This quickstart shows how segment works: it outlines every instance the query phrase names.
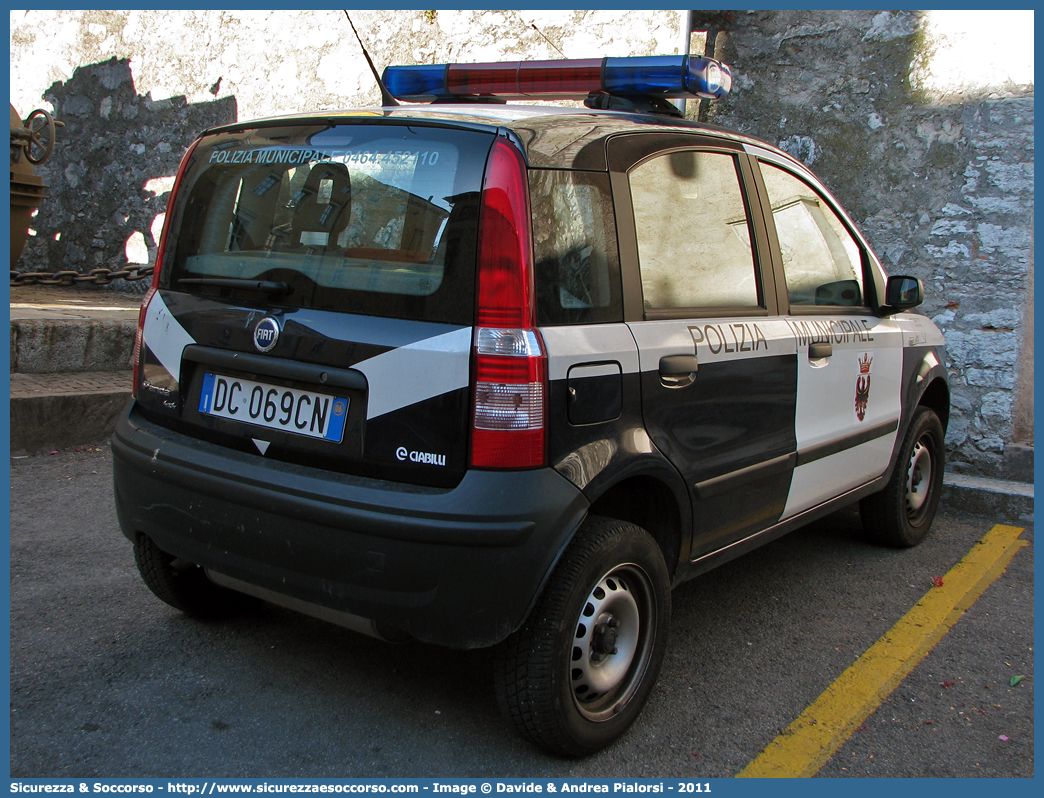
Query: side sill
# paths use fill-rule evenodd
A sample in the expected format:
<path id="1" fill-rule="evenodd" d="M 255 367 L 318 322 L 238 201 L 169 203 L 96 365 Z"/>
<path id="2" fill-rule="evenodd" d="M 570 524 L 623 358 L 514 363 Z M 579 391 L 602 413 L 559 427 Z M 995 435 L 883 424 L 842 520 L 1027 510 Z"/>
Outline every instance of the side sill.
<path id="1" fill-rule="evenodd" d="M 674 581 L 674 586 L 697 576 L 781 537 L 787 533 L 834 512 L 882 489 L 886 483 L 882 477 L 831 500 L 778 523 L 768 528 L 690 561 L 687 565 L 680 569 Z"/>
<path id="2" fill-rule="evenodd" d="M 858 433 L 822 443 L 804 450 L 797 453 L 797 466 L 801 466 L 849 449 L 887 435 L 897 430 L 900 421 L 896 419 L 864 430 Z"/>

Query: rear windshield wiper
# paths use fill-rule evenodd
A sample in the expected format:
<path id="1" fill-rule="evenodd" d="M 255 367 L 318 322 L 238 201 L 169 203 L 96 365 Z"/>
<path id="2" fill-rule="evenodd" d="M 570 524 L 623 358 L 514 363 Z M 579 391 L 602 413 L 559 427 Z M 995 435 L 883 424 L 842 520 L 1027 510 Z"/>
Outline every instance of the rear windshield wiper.
<path id="1" fill-rule="evenodd" d="M 177 282 L 182 285 L 190 285 L 211 286 L 224 288 L 253 290 L 268 295 L 279 296 L 289 293 L 290 287 L 286 282 L 263 281 L 235 278 L 181 278 Z"/>

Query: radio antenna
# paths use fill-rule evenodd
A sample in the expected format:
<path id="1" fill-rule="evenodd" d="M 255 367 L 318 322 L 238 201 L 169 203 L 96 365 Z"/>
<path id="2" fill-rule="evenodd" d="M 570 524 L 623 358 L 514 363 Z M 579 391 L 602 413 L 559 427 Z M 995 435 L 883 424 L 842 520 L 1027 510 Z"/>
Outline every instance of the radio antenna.
<path id="1" fill-rule="evenodd" d="M 378 73 L 360 37 L 351 20 L 347 10 L 343 10 L 347 19 L 359 43 L 367 63 L 377 83 L 381 93 L 382 106 L 398 106 L 400 103 L 391 95 Z"/>

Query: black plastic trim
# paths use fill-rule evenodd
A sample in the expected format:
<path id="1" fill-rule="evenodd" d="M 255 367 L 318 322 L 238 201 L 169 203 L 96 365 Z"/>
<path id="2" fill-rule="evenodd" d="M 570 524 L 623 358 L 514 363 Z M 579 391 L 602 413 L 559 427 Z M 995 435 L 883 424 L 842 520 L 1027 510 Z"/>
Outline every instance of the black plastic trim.
<path id="1" fill-rule="evenodd" d="M 160 438 L 144 431 L 148 424 L 142 419 L 123 418 L 113 439 L 113 447 L 125 463 L 162 481 L 225 501 L 250 507 L 260 507 L 286 517 L 401 541 L 490 548 L 518 546 L 527 540 L 535 527 L 532 521 L 496 521 L 484 515 L 472 521 L 467 516 L 481 514 L 481 509 L 462 506 L 442 519 L 434 511 L 424 516 L 414 504 L 426 494 L 430 503 L 447 490 L 404 485 L 395 490 L 394 483 L 306 469 L 313 474 L 303 473 L 299 467 L 274 461 L 252 464 L 257 459 L 156 426 Z M 382 493 L 383 503 L 364 502 L 350 496 L 352 491 L 371 490 L 380 485 L 392 489 Z M 402 505 L 396 507 L 390 499 L 398 493 Z"/>
<path id="2" fill-rule="evenodd" d="M 615 208 L 617 239 L 622 282 L 624 319 L 627 323 L 645 320 L 643 294 L 638 261 L 637 238 L 628 178 L 624 172 L 611 171 L 610 178 L 613 204 Z"/>
<path id="3" fill-rule="evenodd" d="M 365 374 L 352 369 L 341 369 L 247 353 L 218 349 L 192 344 L 183 349 L 183 359 L 215 367 L 268 375 L 289 380 L 332 387 L 338 387 L 366 392 L 368 386 Z"/>
<path id="4" fill-rule="evenodd" d="M 700 575 L 762 546 L 835 511 L 851 504 L 881 489 L 887 480 L 881 477 L 831 500 L 779 522 L 770 527 L 690 560 L 676 578 L 676 585 Z"/>
<path id="5" fill-rule="evenodd" d="M 818 315 L 829 316 L 864 316 L 870 318 L 878 317 L 877 313 L 864 305 L 854 306 L 835 305 L 831 306 L 823 305 L 791 305 L 788 315 L 795 316 L 814 316 Z"/>
<path id="6" fill-rule="evenodd" d="M 763 307 L 705 307 L 694 308 L 677 308 L 659 309 L 649 308 L 644 310 L 644 321 L 681 320 L 703 318 L 710 318 L 714 319 L 740 317 L 767 317 L 771 315 L 768 310 Z"/>
<path id="7" fill-rule="evenodd" d="M 494 645 L 520 627 L 559 558 L 585 517 L 591 504 L 577 488 L 550 468 L 505 472 L 469 470 L 456 488 L 440 489 L 322 471 L 316 468 L 273 461 L 187 437 L 149 422 L 136 412 L 132 401 L 113 433 L 113 474 L 118 521 L 126 538 L 146 534 L 165 552 L 231 577 L 311 603 L 385 623 L 421 641 L 463 649 Z"/>
<path id="8" fill-rule="evenodd" d="M 900 423 L 900 433 L 896 438 L 889 467 L 884 476 L 886 480 L 890 478 L 895 467 L 898 454 L 915 411 L 931 385 L 941 381 L 949 397 L 949 380 L 945 364 L 946 360 L 945 346 L 925 344 L 903 348 L 902 401 L 902 415 Z M 926 361 L 930 355 L 935 359 L 934 365 Z M 947 418 L 942 419 L 945 430 L 948 424 L 948 413 Z"/>
<path id="9" fill-rule="evenodd" d="M 778 457 L 700 482 L 695 485 L 696 496 L 701 500 L 710 498 L 750 483 L 786 472 L 793 469 L 797 460 L 797 453 L 791 453 Z"/>
<path id="10" fill-rule="evenodd" d="M 797 453 L 797 465 L 802 466 L 884 436 L 889 434 L 898 429 L 899 421 L 896 419 L 861 431 L 855 434 L 819 444 Z"/>

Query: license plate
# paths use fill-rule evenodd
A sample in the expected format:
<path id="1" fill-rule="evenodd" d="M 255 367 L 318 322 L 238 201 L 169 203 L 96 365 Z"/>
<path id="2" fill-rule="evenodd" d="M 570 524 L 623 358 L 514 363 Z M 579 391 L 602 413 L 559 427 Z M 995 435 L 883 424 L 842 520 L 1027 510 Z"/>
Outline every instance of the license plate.
<path id="1" fill-rule="evenodd" d="M 204 374 L 199 409 L 200 413 L 338 443 L 342 440 L 349 403 L 348 398 L 306 391 L 209 373 Z"/>

